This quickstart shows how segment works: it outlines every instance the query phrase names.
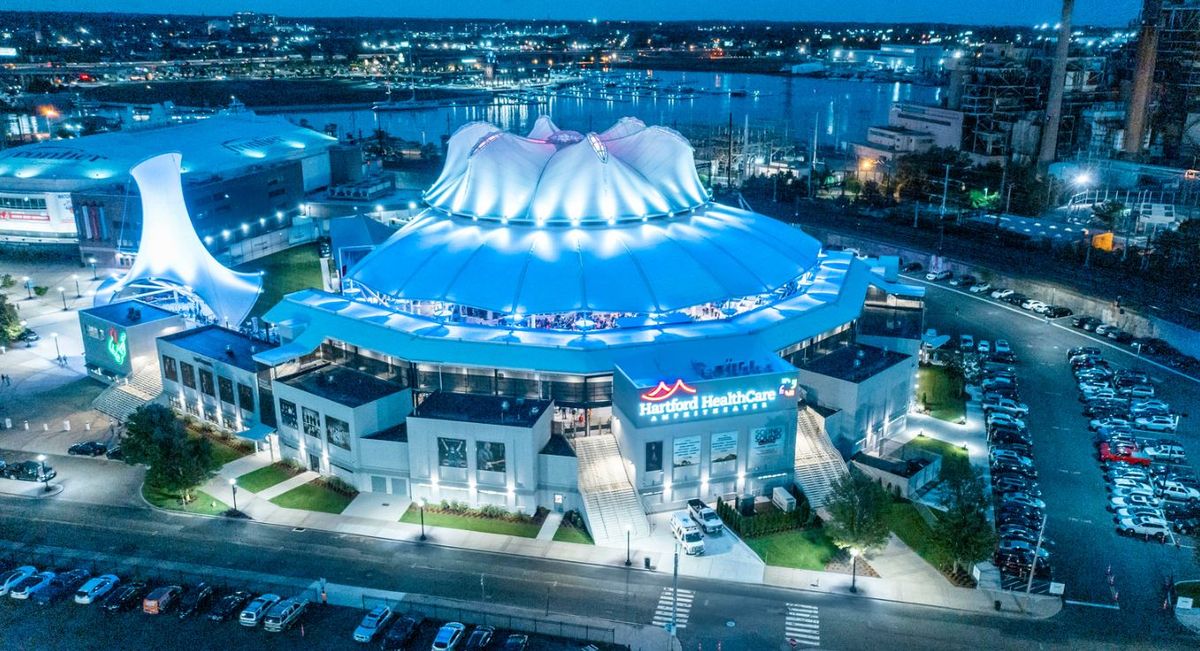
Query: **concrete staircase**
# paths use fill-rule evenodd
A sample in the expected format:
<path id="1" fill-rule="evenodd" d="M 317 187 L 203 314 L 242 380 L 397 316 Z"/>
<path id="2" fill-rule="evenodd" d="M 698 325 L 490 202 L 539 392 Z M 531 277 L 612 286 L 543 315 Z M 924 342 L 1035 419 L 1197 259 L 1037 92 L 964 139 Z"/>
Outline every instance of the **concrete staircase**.
<path id="1" fill-rule="evenodd" d="M 644 508 L 626 473 L 625 466 L 614 436 L 609 433 L 572 439 L 578 461 L 579 483 L 585 506 L 584 515 L 596 545 L 615 547 L 624 545 L 628 529 L 632 538 L 649 537 L 650 529 Z"/>
<path id="2" fill-rule="evenodd" d="M 839 452 L 834 448 L 817 414 L 809 408 L 801 407 L 798 413 L 795 464 L 795 482 L 805 494 L 814 509 L 820 509 L 825 505 L 834 482 L 847 472 L 847 467 Z"/>
<path id="3" fill-rule="evenodd" d="M 132 375 L 127 382 L 111 385 L 99 394 L 92 404 L 93 408 L 123 422 L 138 408 L 150 402 L 162 393 L 162 384 L 157 365 L 150 365 Z"/>

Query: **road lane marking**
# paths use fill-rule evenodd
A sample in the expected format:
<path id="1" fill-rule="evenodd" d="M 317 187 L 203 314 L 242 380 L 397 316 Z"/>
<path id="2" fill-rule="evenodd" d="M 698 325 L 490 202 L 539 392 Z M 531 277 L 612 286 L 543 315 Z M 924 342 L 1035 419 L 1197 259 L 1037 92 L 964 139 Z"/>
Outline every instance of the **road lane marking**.
<path id="1" fill-rule="evenodd" d="M 789 603 L 786 607 L 787 611 L 785 617 L 785 637 L 790 641 L 794 641 L 798 644 L 813 646 L 820 646 L 820 636 L 819 631 L 820 627 L 818 607 L 809 605 Z"/>
<path id="2" fill-rule="evenodd" d="M 662 627 L 671 623 L 673 610 L 676 612 L 677 629 L 682 629 L 686 627 L 689 615 L 695 596 L 694 590 L 678 589 L 678 601 L 677 610 L 672 608 L 674 600 L 672 588 L 664 587 L 655 608 L 655 613 L 651 620 L 652 624 Z"/>
<path id="3" fill-rule="evenodd" d="M 1109 604 L 1103 604 L 1091 602 L 1077 601 L 1076 600 L 1064 599 L 1065 604 L 1088 607 L 1116 610 L 1120 610 L 1120 606 Z"/>

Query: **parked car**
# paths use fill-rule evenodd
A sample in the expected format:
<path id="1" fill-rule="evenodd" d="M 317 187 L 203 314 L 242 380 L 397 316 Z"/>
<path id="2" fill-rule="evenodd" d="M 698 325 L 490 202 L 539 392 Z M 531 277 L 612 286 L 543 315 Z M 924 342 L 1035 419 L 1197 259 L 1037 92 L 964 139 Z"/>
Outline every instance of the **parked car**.
<path id="1" fill-rule="evenodd" d="M 1156 462 L 1160 462 L 1165 461 L 1177 463 L 1183 462 L 1187 459 L 1184 450 L 1181 446 L 1174 444 L 1160 444 L 1143 447 L 1142 452 Z"/>
<path id="2" fill-rule="evenodd" d="M 440 627 L 431 646 L 431 651 L 451 651 L 457 648 L 463 637 L 465 632 L 465 626 L 458 622 L 449 622 Z"/>
<path id="3" fill-rule="evenodd" d="M 1162 415 L 1149 416 L 1136 418 L 1134 425 L 1139 429 L 1156 432 L 1174 432 L 1177 426 L 1177 422 L 1174 417 Z"/>
<path id="4" fill-rule="evenodd" d="M 1066 356 L 1067 360 L 1069 361 L 1078 356 L 1084 355 L 1091 356 L 1099 356 L 1103 353 L 1099 348 L 1090 346 L 1085 346 L 1083 347 L 1074 347 L 1068 350 Z M 1077 317 L 1077 319 L 1073 319 L 1073 321 L 1084 318 L 1087 317 Z"/>
<path id="5" fill-rule="evenodd" d="M 116 446 L 111 448 L 107 451 L 105 455 L 107 459 L 112 460 L 124 460 L 124 452 L 120 446 Z"/>
<path id="6" fill-rule="evenodd" d="M 976 283 L 976 279 L 973 275 L 965 274 L 953 279 L 949 281 L 950 286 L 955 286 L 963 288 L 968 288 L 972 286 Z"/>
<path id="7" fill-rule="evenodd" d="M 268 632 L 284 632 L 293 627 L 307 609 L 308 600 L 300 597 L 293 597 L 280 601 L 271 607 L 263 618 L 263 629 Z"/>
<path id="8" fill-rule="evenodd" d="M 722 532 L 724 528 L 723 522 L 717 514 L 715 510 L 698 498 L 688 499 L 687 505 L 688 511 L 694 521 L 700 526 L 704 533 L 709 535 L 718 534 Z"/>
<path id="9" fill-rule="evenodd" d="M 388 605 L 380 604 L 367 613 L 353 633 L 353 640 L 364 643 L 370 642 L 391 623 L 394 613 Z"/>
<path id="10" fill-rule="evenodd" d="M 525 651 L 528 647 L 529 639 L 528 635 L 522 634 L 510 634 L 506 639 L 501 651 Z"/>
<path id="11" fill-rule="evenodd" d="M 990 402 L 985 401 L 983 407 L 985 414 L 992 411 L 1007 413 L 1011 415 L 1023 417 L 1028 414 L 1028 406 L 1023 403 L 1019 403 L 1014 400 L 1005 398 L 1001 398 Z"/>
<path id="12" fill-rule="evenodd" d="M 993 299 L 1003 299 L 1015 293 L 1015 290 L 1002 288 L 993 291 L 990 295 Z"/>
<path id="13" fill-rule="evenodd" d="M 1042 499 L 1023 492 L 1012 492 L 1001 495 L 1000 499 L 1002 504 L 1013 504 L 1035 508 L 1044 509 L 1046 505 Z"/>
<path id="14" fill-rule="evenodd" d="M 1040 496 L 1041 492 L 1034 481 L 1019 476 L 1007 475 L 1000 475 L 993 478 L 993 488 L 995 492 L 1000 494 L 1011 493 L 1024 493 L 1036 496 Z"/>
<path id="15" fill-rule="evenodd" d="M 75 444 L 68 448 L 68 455 L 89 456 L 93 457 L 105 455 L 108 450 L 107 445 L 98 441 L 89 441 Z"/>
<path id="16" fill-rule="evenodd" d="M 982 355 L 986 355 L 990 354 L 991 350 L 991 346 L 989 340 L 980 340 L 977 345 L 976 349 L 978 353 Z"/>
<path id="17" fill-rule="evenodd" d="M 1158 508 L 1161 503 L 1156 497 L 1139 492 L 1126 495 L 1118 495 L 1111 497 L 1107 508 L 1111 511 L 1115 511 L 1123 507 L 1147 507 Z"/>
<path id="18" fill-rule="evenodd" d="M 1114 522 L 1118 522 L 1124 518 L 1147 517 L 1154 517 L 1163 518 L 1163 511 L 1159 509 L 1151 507 L 1123 507 L 1116 509 L 1114 516 Z"/>
<path id="19" fill-rule="evenodd" d="M 47 482 L 55 478 L 57 473 L 53 468 L 40 462 L 31 460 L 27 460 L 18 463 L 6 465 L 5 472 L 7 477 L 13 479 L 32 482 L 43 481 Z"/>
<path id="20" fill-rule="evenodd" d="M 18 334 L 16 338 L 19 341 L 27 343 L 32 343 L 40 340 L 40 335 L 35 331 L 29 328 L 26 328 Z"/>
<path id="21" fill-rule="evenodd" d="M 1047 309 L 1042 313 L 1051 318 L 1056 319 L 1071 316 L 1074 312 L 1067 307 L 1051 305 L 1047 307 Z"/>
<path id="22" fill-rule="evenodd" d="M 177 585 L 168 585 L 156 588 L 146 595 L 143 601 L 142 609 L 145 614 L 152 615 L 164 614 L 170 610 L 182 594 L 183 588 Z"/>
<path id="23" fill-rule="evenodd" d="M 1106 489 L 1111 492 L 1118 490 L 1126 490 L 1142 492 L 1149 494 L 1153 494 L 1154 490 L 1153 486 L 1146 481 L 1142 481 L 1128 477 L 1116 477 L 1108 482 Z"/>
<path id="24" fill-rule="evenodd" d="M 1023 465 L 1005 460 L 997 460 L 991 463 L 991 469 L 993 473 L 1005 473 L 1019 475 L 1031 479 L 1036 479 L 1038 475 L 1036 469 L 1032 466 Z"/>
<path id="25" fill-rule="evenodd" d="M 221 622 L 233 616 L 233 614 L 239 612 L 244 606 L 253 596 L 250 592 L 244 591 L 236 591 L 222 597 L 213 607 L 208 614 L 208 619 L 212 621 Z"/>
<path id="26" fill-rule="evenodd" d="M 14 599 L 23 600 L 28 599 L 39 590 L 47 586 L 56 575 L 54 571 L 43 571 L 31 575 L 19 581 L 9 589 L 9 596 Z"/>
<path id="27" fill-rule="evenodd" d="M 972 352 L 975 348 L 975 342 L 973 336 L 969 334 L 960 334 L 959 339 L 959 345 L 960 351 L 967 352 Z"/>
<path id="28" fill-rule="evenodd" d="M 925 279 L 932 282 L 937 281 L 947 280 L 953 277 L 953 273 L 948 270 L 943 270 L 939 271 L 931 271 L 926 274 Z"/>
<path id="29" fill-rule="evenodd" d="M 119 586 L 111 592 L 108 598 L 104 600 L 101 606 L 106 612 L 118 612 L 130 609 L 137 604 L 148 587 L 145 582 L 135 581 L 129 583 L 125 583 Z"/>
<path id="30" fill-rule="evenodd" d="M 280 601 L 282 597 L 278 595 L 270 593 L 266 593 L 259 596 L 249 603 L 239 614 L 239 624 L 252 628 L 257 626 L 265 616 L 268 610 Z"/>
<path id="31" fill-rule="evenodd" d="M 1027 300 L 1029 297 L 1021 293 L 1011 293 L 1000 300 L 1018 307 Z"/>
<path id="32" fill-rule="evenodd" d="M 19 566 L 0 575 L 0 596 L 5 596 L 9 594 L 13 588 L 25 579 L 36 574 L 38 570 L 33 566 Z"/>
<path id="33" fill-rule="evenodd" d="M 968 291 L 972 293 L 983 293 L 988 292 L 992 289 L 992 285 L 988 282 L 984 281 L 979 283 L 974 284 L 970 287 Z"/>
<path id="34" fill-rule="evenodd" d="M 393 625 L 386 632 L 381 639 L 380 648 L 384 651 L 393 651 L 407 648 L 418 632 L 424 620 L 419 617 L 404 616 L 397 619 Z"/>
<path id="35" fill-rule="evenodd" d="M 100 600 L 118 586 L 119 578 L 115 575 L 107 574 L 92 578 L 79 587 L 74 596 L 75 603 L 85 605 L 94 603 Z"/>
<path id="36" fill-rule="evenodd" d="M 1117 523 L 1116 528 L 1118 532 L 1127 535 L 1143 537 L 1148 540 L 1154 538 L 1164 543 L 1170 535 L 1170 527 L 1166 521 L 1160 518 L 1144 516 L 1129 518 L 1123 518 Z"/>
<path id="37" fill-rule="evenodd" d="M 1039 300 L 1033 299 L 1027 299 L 1021 302 L 1020 307 L 1023 309 L 1040 313 L 1042 311 L 1049 306 L 1045 303 Z"/>
<path id="38" fill-rule="evenodd" d="M 909 262 L 902 267 L 902 271 L 906 273 L 910 273 L 919 272 L 923 270 L 923 265 L 918 262 Z"/>
<path id="39" fill-rule="evenodd" d="M 462 651 L 483 651 L 489 647 L 495 634 L 495 628 L 491 626 L 477 626 L 468 637 Z"/>
<path id="40" fill-rule="evenodd" d="M 180 598 L 177 610 L 177 615 L 179 619 L 184 619 L 204 609 L 212 599 L 214 595 L 214 589 L 208 583 L 202 582 L 187 592 Z"/>
<path id="41" fill-rule="evenodd" d="M 1180 482 L 1174 481 L 1164 483 L 1158 488 L 1158 495 L 1163 499 L 1178 502 L 1186 502 L 1193 503 L 1200 502 L 1200 491 L 1197 487 Z"/>
<path id="42" fill-rule="evenodd" d="M 33 593 L 32 600 L 40 606 L 46 606 L 54 603 L 77 590 L 89 577 L 89 573 L 82 569 L 75 569 L 57 575 L 45 586 Z"/>

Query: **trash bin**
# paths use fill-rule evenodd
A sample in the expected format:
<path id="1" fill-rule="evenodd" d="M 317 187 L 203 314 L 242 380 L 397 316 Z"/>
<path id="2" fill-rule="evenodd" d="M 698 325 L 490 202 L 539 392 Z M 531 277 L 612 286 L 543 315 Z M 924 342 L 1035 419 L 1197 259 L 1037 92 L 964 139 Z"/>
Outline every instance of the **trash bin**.
<path id="1" fill-rule="evenodd" d="M 651 558 L 647 556 L 648 557 L 644 557 L 644 568 L 647 570 L 653 569 L 651 567 Z"/>

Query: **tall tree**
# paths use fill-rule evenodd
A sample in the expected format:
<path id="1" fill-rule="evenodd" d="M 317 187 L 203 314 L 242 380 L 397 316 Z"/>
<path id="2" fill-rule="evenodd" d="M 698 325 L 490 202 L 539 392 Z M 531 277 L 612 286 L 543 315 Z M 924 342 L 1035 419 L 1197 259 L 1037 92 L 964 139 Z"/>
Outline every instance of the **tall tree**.
<path id="1" fill-rule="evenodd" d="M 216 467 L 210 442 L 202 437 L 189 436 L 183 424 L 169 407 L 157 404 L 150 404 L 139 408 L 128 419 L 121 443 L 127 463 L 148 465 L 146 480 L 151 486 L 174 492 L 182 492 L 186 498 L 191 488 L 204 481 Z"/>
<path id="2" fill-rule="evenodd" d="M 14 340 L 20 335 L 23 328 L 20 324 L 20 319 L 15 305 L 9 302 L 6 294 L 0 294 L 0 344 L 6 344 Z"/>
<path id="3" fill-rule="evenodd" d="M 932 532 L 932 542 L 952 563 L 955 571 L 987 558 L 993 549 L 996 539 L 993 529 L 986 516 L 988 505 L 982 478 L 974 468 L 970 468 L 966 474 L 954 475 L 946 480 L 944 503 L 946 510 L 939 518 Z"/>
<path id="4" fill-rule="evenodd" d="M 885 519 L 886 510 L 890 507 L 891 498 L 879 484 L 862 473 L 851 471 L 835 481 L 827 507 L 832 517 L 825 527 L 830 538 L 837 546 L 865 551 L 883 547 L 888 540 L 889 532 Z"/>

